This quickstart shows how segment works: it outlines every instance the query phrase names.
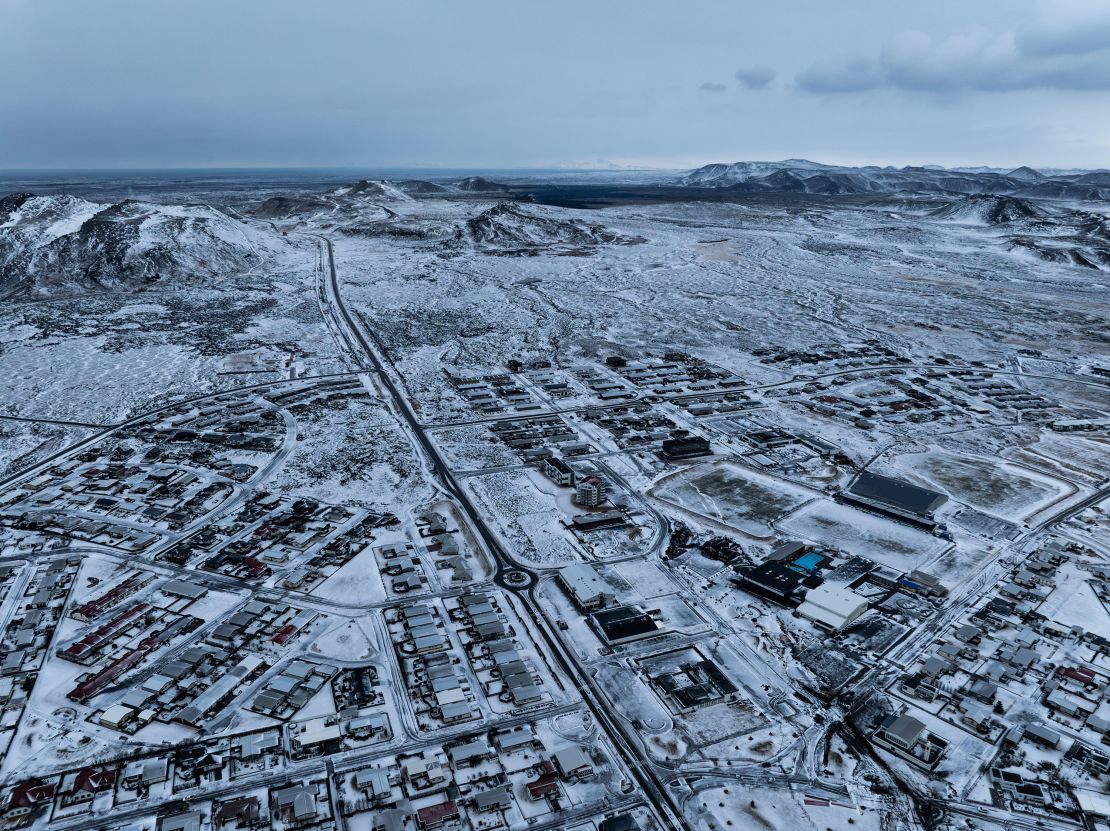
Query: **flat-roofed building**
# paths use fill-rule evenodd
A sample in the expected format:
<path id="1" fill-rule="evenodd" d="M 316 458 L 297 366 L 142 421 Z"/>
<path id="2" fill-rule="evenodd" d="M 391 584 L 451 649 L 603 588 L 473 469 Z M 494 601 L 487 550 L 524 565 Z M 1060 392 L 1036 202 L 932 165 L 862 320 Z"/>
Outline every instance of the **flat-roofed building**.
<path id="1" fill-rule="evenodd" d="M 558 578 L 578 607 L 585 611 L 591 611 L 612 605 L 617 601 L 612 586 L 602 578 L 594 567 L 583 563 L 578 563 L 559 569 Z"/>
<path id="2" fill-rule="evenodd" d="M 809 591 L 797 609 L 799 614 L 811 620 L 822 628 L 831 631 L 839 631 L 860 617 L 868 608 L 868 599 L 844 587 L 824 584 Z"/>

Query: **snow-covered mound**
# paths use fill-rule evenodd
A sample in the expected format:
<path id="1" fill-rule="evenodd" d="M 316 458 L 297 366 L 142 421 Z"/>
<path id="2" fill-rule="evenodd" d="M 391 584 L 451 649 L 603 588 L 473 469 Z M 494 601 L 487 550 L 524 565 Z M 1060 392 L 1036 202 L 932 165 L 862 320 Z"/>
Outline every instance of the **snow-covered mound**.
<path id="1" fill-rule="evenodd" d="M 509 188 L 502 184 L 490 180 L 480 176 L 472 176 L 460 180 L 453 184 L 456 190 L 464 192 L 477 192 L 481 193 L 498 192 L 508 192 Z"/>
<path id="2" fill-rule="evenodd" d="M 1039 219 L 1045 216 L 1044 210 L 1020 198 L 989 194 L 973 194 L 954 201 L 930 212 L 931 217 L 970 223 L 992 225 L 1007 224 L 1026 219 Z"/>
<path id="3" fill-rule="evenodd" d="M 448 188 L 439 184 L 423 180 L 398 180 L 391 183 L 401 191 L 411 196 L 430 195 L 441 194 L 447 192 Z"/>
<path id="4" fill-rule="evenodd" d="M 509 255 L 530 255 L 544 252 L 561 254 L 586 253 L 603 244 L 633 244 L 643 240 L 624 236 L 598 225 L 591 225 L 578 220 L 558 219 L 536 215 L 510 203 L 500 203 L 467 221 L 465 227 L 459 231 L 457 238 L 486 253 Z"/>
<path id="5" fill-rule="evenodd" d="M 158 205 L 129 200 L 112 205 L 101 205 L 66 196 L 34 196 L 22 194 L 0 201 L 0 286 L 42 291 L 84 289 L 132 288 L 159 281 L 200 281 L 234 275 L 256 266 L 266 253 L 281 247 L 281 241 L 207 205 Z"/>
<path id="6" fill-rule="evenodd" d="M 409 195 L 389 181 L 383 180 L 361 180 L 353 185 L 340 188 L 334 191 L 334 195 L 376 201 L 407 201 L 411 199 Z"/>
<path id="7" fill-rule="evenodd" d="M 1022 166 L 1010 171 L 1006 174 L 1007 178 L 1033 182 L 1043 181 L 1046 177 L 1038 171 L 1028 166 Z"/>
<path id="8" fill-rule="evenodd" d="M 251 215 L 261 219 L 285 219 L 310 217 L 334 209 L 334 203 L 321 198 L 310 196 L 274 196 L 264 201 L 250 211 Z"/>
<path id="9" fill-rule="evenodd" d="M 24 252 L 52 242 L 56 238 L 78 230 L 84 222 L 102 210 L 104 206 L 69 196 L 38 197 L 30 192 L 11 194 L 0 200 L 0 271 L 5 271 Z"/>
<path id="10" fill-rule="evenodd" d="M 1056 241 L 1021 236 L 1011 238 L 1009 242 L 1010 250 L 1024 251 L 1043 261 L 1081 266 L 1094 269 L 1104 268 L 1110 266 L 1110 249 L 1090 249 L 1072 244 L 1066 240 Z"/>
<path id="11" fill-rule="evenodd" d="M 704 166 L 688 173 L 680 181 L 680 185 L 693 186 L 726 187 L 765 177 L 783 171 L 803 172 L 809 175 L 833 169 L 835 167 L 805 160 L 792 159 L 778 162 L 770 162 L 748 161 L 729 164 L 717 163 Z"/>
<path id="12" fill-rule="evenodd" d="M 1058 219 L 1051 227 L 1051 233 L 1035 236 L 1031 234 L 1014 235 L 1009 241 L 1011 250 L 1020 250 L 1034 255 L 1042 260 L 1100 269 L 1110 269 L 1110 217 L 1102 214 L 1080 211 L 1069 211 Z"/>
<path id="13" fill-rule="evenodd" d="M 324 194 L 278 195 L 264 201 L 250 211 L 252 216 L 262 219 L 285 220 L 309 220 L 327 214 L 342 216 L 365 213 L 369 209 L 377 207 L 378 218 L 389 216 L 392 212 L 383 203 L 410 202 L 413 198 L 409 192 L 412 182 L 401 183 L 384 180 L 361 180 L 353 184 L 342 186 Z M 418 183 L 434 187 L 430 183 Z"/>
<path id="14" fill-rule="evenodd" d="M 1016 196 L 1026 198 L 1077 201 L 1102 201 L 1110 199 L 1110 186 L 1101 186 L 1079 182 L 1065 182 L 1054 180 L 1045 180 L 1012 192 Z"/>

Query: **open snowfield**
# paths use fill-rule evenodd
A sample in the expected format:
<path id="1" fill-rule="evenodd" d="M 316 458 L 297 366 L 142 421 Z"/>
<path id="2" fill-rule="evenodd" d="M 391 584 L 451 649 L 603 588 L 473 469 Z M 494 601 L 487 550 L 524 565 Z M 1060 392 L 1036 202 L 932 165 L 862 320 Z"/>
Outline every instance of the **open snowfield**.
<path id="1" fill-rule="evenodd" d="M 950 544 L 917 529 L 847 506 L 824 500 L 806 506 L 778 524 L 781 529 L 802 539 L 862 556 L 903 572 L 922 567 Z"/>
<path id="2" fill-rule="evenodd" d="M 907 473 L 915 474 L 948 494 L 954 499 L 1008 520 L 1019 522 L 1052 501 L 1067 495 L 1074 490 L 1066 484 L 1015 465 L 984 458 L 961 456 L 939 450 L 928 453 L 906 455 L 899 458 L 898 467 Z"/>
<path id="3" fill-rule="evenodd" d="M 387 596 L 372 545 L 369 545 L 313 590 L 313 595 L 342 604 L 353 606 L 383 602 Z"/>
<path id="4" fill-rule="evenodd" d="M 809 805 L 803 792 L 789 788 L 777 789 L 739 785 L 733 785 L 704 789 L 691 801 L 697 831 L 711 831 L 729 827 L 754 831 L 781 831 L 785 829 L 859 829 L 863 831 L 879 831 L 887 827 L 883 811 L 858 807 L 845 800 L 831 803 L 827 800 L 809 800 Z"/>
<path id="5" fill-rule="evenodd" d="M 274 481 L 277 487 L 332 503 L 356 504 L 403 513 L 431 498 L 433 491 L 426 481 L 413 448 L 397 421 L 380 400 L 359 394 L 351 396 L 345 395 L 324 403 L 310 403 L 308 412 L 297 415 L 297 438 L 292 454 Z"/>
<path id="6" fill-rule="evenodd" d="M 520 559 L 540 567 L 560 566 L 582 559 L 579 547 L 564 529 L 554 501 L 551 497 L 539 491 L 524 471 L 508 471 L 466 479 L 465 484 L 495 520 L 506 542 Z"/>
<path id="7" fill-rule="evenodd" d="M 0 312 L 0 370 L 7 380 L 7 394 L 0 403 L 0 412 L 28 417 L 53 418 L 98 424 L 119 422 L 133 413 L 184 398 L 282 378 L 281 373 L 222 374 L 228 354 L 257 349 L 284 356 L 294 351 L 313 374 L 345 370 L 335 359 L 336 352 L 312 295 L 311 255 L 291 256 L 282 275 L 242 277 L 229 281 L 225 287 L 149 292 L 139 300 L 128 294 L 101 294 L 79 299 L 59 299 L 50 303 L 7 304 Z"/>
<path id="8" fill-rule="evenodd" d="M 656 492 L 658 496 L 683 508 L 756 536 L 767 536 L 770 532 L 770 523 L 797 507 L 813 496 L 802 489 L 734 464 L 723 464 L 697 468 L 669 482 Z"/>
<path id="9" fill-rule="evenodd" d="M 1067 567 L 1072 579 L 1056 587 L 1038 608 L 1038 613 L 1068 628 L 1077 626 L 1086 631 L 1101 633 L 1110 632 L 1110 612 L 1099 599 L 1089 575 L 1084 572 Z"/>
<path id="10" fill-rule="evenodd" d="M 84 439 L 93 433 L 93 429 L 62 425 L 21 422 L 0 419 L 0 477 L 29 467 L 59 451 Z"/>

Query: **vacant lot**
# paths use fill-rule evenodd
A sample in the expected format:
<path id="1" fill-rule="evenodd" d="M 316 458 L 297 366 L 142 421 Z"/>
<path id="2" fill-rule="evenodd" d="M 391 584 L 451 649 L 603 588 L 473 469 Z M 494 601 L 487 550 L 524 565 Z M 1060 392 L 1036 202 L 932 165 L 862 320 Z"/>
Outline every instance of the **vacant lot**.
<path id="1" fill-rule="evenodd" d="M 947 546 L 946 542 L 917 529 L 868 513 L 828 501 L 822 501 L 806 506 L 781 524 L 782 528 L 812 542 L 829 546 L 862 556 L 903 572 L 920 567 L 931 560 Z"/>
<path id="2" fill-rule="evenodd" d="M 958 457 L 943 451 L 903 457 L 902 462 L 916 473 L 926 478 L 959 501 L 1004 518 L 1019 521 L 1046 503 L 1066 493 L 1065 487 L 1046 477 L 1041 477 L 1010 464 L 972 456 Z"/>
<path id="3" fill-rule="evenodd" d="M 687 510 L 755 535 L 767 535 L 769 524 L 804 502 L 808 497 L 805 491 L 761 474 L 731 465 L 721 465 L 708 468 L 695 469 L 690 475 L 667 485 L 658 492 L 660 497 Z"/>

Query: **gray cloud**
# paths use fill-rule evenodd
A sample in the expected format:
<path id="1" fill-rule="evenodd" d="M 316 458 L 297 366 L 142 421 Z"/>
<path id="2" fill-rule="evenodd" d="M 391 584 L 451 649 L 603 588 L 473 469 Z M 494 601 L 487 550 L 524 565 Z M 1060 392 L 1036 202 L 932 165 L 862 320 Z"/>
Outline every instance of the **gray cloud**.
<path id="1" fill-rule="evenodd" d="M 880 86 L 884 81 L 883 69 L 874 61 L 866 59 L 854 59 L 841 64 L 818 64 L 799 74 L 796 79 L 797 86 L 807 92 L 821 94 L 830 94 L 859 92 Z"/>
<path id="2" fill-rule="evenodd" d="M 1082 0 L 1042 0 L 1039 5 L 1036 24 L 1019 30 L 1016 35 L 1017 45 L 1024 54 L 1038 56 L 1078 55 L 1110 49 L 1110 6 L 1100 0 L 1089 2 Z"/>
<path id="3" fill-rule="evenodd" d="M 736 80 L 744 87 L 751 90 L 758 90 L 765 89 L 776 78 L 776 71 L 770 67 L 757 65 L 739 68 L 735 73 Z"/>
<path id="4" fill-rule="evenodd" d="M 1100 10 L 1074 3 L 1071 14 L 1063 17 L 1043 14 L 1021 30 L 994 32 L 976 25 L 937 41 L 917 31 L 903 32 L 883 43 L 877 57 L 859 57 L 841 64 L 817 64 L 797 75 L 797 86 L 805 92 L 820 94 L 852 93 L 882 87 L 938 93 L 969 91 L 988 92 L 1048 89 L 1075 91 L 1110 90 L 1110 6 Z"/>
<path id="5" fill-rule="evenodd" d="M 1104 165 L 1110 154 L 1110 106 L 1095 106 L 1082 84 L 1099 87 L 1110 67 L 1101 38 L 1110 0 L 1019 0 L 929 0 L 927 17 L 917 3 L 803 1 L 764 3 L 564 0 L 557 4 L 435 0 L 389 3 L 331 0 L 328 16 L 301 0 L 192 0 L 188 3 L 152 3 L 147 0 L 0 0 L 0 77 L 20 79 L 0 86 L 0 168 L 124 168 L 181 166 L 522 167 L 602 157 L 621 164 L 684 167 L 737 158 L 738 135 L 748 158 L 808 157 L 838 163 L 941 163 L 1086 167 Z M 882 108 L 867 94 L 826 94 L 875 86 L 957 90 L 966 78 L 1018 90 L 1007 95 L 884 94 Z M 945 70 L 944 37 L 977 23 L 988 33 L 963 50 L 959 72 Z M 892 33 L 922 27 L 934 38 L 922 45 L 889 37 Z M 1054 92 L 1022 91 L 1032 69 Z M 497 42 L 498 61 L 473 45 Z M 1008 30 L 1014 38 L 990 45 Z"/>
<path id="6" fill-rule="evenodd" d="M 708 82 L 708 81 L 701 84 L 699 88 L 701 91 L 718 94 L 725 92 L 727 88 L 724 84 L 713 82 Z"/>

